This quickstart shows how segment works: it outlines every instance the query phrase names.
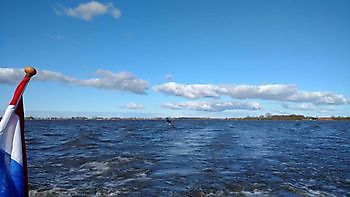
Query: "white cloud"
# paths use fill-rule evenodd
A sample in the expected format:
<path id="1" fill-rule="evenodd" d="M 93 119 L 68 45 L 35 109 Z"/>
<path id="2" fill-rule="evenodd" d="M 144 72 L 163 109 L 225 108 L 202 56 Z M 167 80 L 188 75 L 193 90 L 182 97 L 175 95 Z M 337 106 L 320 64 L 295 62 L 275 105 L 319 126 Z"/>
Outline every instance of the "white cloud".
<path id="1" fill-rule="evenodd" d="M 156 91 L 169 95 L 179 96 L 191 99 L 203 98 L 208 97 L 218 98 L 221 96 L 229 96 L 236 99 L 251 99 L 274 100 L 280 101 L 301 102 L 309 102 L 315 104 L 327 104 L 332 105 L 349 104 L 350 100 L 346 98 L 342 95 L 328 92 L 310 92 L 298 90 L 295 85 L 287 84 L 270 84 L 257 86 L 251 85 L 224 85 L 202 84 L 180 84 L 173 82 L 169 82 L 164 84 L 154 86 L 153 89 Z"/>
<path id="2" fill-rule="evenodd" d="M 10 84 L 14 84 L 19 82 L 19 81 L 24 75 L 24 74 L 23 70 L 16 69 L 10 68 L 0 68 L 0 83 Z"/>
<path id="3" fill-rule="evenodd" d="M 144 109 L 144 105 L 143 104 L 131 103 L 133 102 L 129 103 L 126 105 L 127 110 L 128 109 Z"/>
<path id="4" fill-rule="evenodd" d="M 136 78 L 132 73 L 126 72 L 113 73 L 113 72 L 99 69 L 96 73 L 100 78 L 80 79 L 72 77 L 66 76 L 61 73 L 45 70 L 38 70 L 38 74 L 35 76 L 35 80 L 40 81 L 52 81 L 64 84 L 68 84 L 82 86 L 99 88 L 103 89 L 118 90 L 131 92 L 139 94 L 145 94 L 145 92 L 148 87 L 148 82 L 144 80 Z M 5 68 L 0 68 L 0 82 L 8 84 L 15 84 L 19 82 L 24 75 L 23 69 Z"/>
<path id="5" fill-rule="evenodd" d="M 177 110 L 190 110 L 201 111 L 216 112 L 220 112 L 228 110 L 257 110 L 261 109 L 261 107 L 258 103 L 254 102 L 247 102 L 229 101 L 231 102 L 217 101 L 206 102 L 198 101 L 186 101 L 188 102 L 170 103 L 163 104 L 161 105 L 163 108 L 167 108 Z"/>
<path id="6" fill-rule="evenodd" d="M 114 18 L 116 19 L 121 17 L 121 11 L 112 4 L 114 3 L 108 3 L 104 4 L 97 1 L 91 1 L 91 2 L 79 4 L 77 7 L 69 8 L 71 7 L 65 7 L 60 5 L 56 8 L 54 8 L 55 13 L 58 15 L 64 15 L 78 18 L 89 21 L 90 20 L 96 16 L 101 15 L 106 15 L 106 14 L 110 15 Z"/>
<path id="7" fill-rule="evenodd" d="M 333 111 L 336 109 L 328 107 L 327 108 L 318 106 L 311 103 L 302 103 L 296 104 L 282 103 L 282 105 L 285 109 L 294 110 L 304 111 L 308 111 L 323 112 L 321 113 L 328 111 Z"/>
<path id="8" fill-rule="evenodd" d="M 164 84 L 154 86 L 153 88 L 155 91 L 162 92 L 166 94 L 184 97 L 191 99 L 201 98 L 208 97 L 220 97 L 219 90 L 217 90 L 218 87 L 213 85 L 195 84 L 190 85 L 178 84 L 174 82 L 169 82 Z"/>
<path id="9" fill-rule="evenodd" d="M 317 109 L 318 108 L 314 105 L 309 103 L 304 103 L 300 104 L 293 108 L 297 110 L 309 111 L 313 111 Z"/>

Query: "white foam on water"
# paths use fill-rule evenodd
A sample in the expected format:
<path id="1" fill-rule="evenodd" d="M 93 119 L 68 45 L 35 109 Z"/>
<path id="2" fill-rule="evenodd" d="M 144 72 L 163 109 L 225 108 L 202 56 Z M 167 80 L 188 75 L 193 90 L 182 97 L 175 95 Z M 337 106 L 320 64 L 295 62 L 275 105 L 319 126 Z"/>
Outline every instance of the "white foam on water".
<path id="1" fill-rule="evenodd" d="M 125 162 L 129 162 L 135 159 L 136 158 L 128 157 L 122 157 L 118 156 L 113 158 L 113 159 L 117 160 L 118 163 Z"/>
<path id="2" fill-rule="evenodd" d="M 84 194 L 84 192 L 80 190 L 74 189 L 65 189 L 56 187 L 51 189 L 43 191 L 34 190 L 30 190 L 29 192 L 29 196 L 32 197 L 49 197 L 53 196 L 60 197 L 64 197 L 83 196 L 93 196 L 97 197 L 108 196 L 112 197 L 115 196 L 119 196 L 123 193 L 121 191 L 113 189 L 114 190 L 97 191 L 94 195 L 93 193 L 89 194 Z"/>
<path id="3" fill-rule="evenodd" d="M 129 184 L 130 182 L 137 181 L 142 181 L 142 182 L 152 179 L 148 177 L 139 177 L 137 178 L 130 178 L 119 180 L 116 182 L 112 184 L 108 184 L 114 186 L 120 186 Z"/>
<path id="4" fill-rule="evenodd" d="M 269 196 L 268 192 L 264 191 L 260 191 L 256 189 L 252 191 L 242 191 L 239 193 L 245 196 L 251 197 L 252 196 Z"/>
<path id="5" fill-rule="evenodd" d="M 137 177 L 142 178 L 146 178 L 147 176 L 146 172 L 144 172 L 136 174 Z"/>
<path id="6" fill-rule="evenodd" d="M 149 161 L 145 160 L 144 163 L 148 165 L 154 165 L 154 162 Z"/>
<path id="7" fill-rule="evenodd" d="M 108 162 L 102 162 L 92 161 L 94 162 L 89 162 L 85 163 L 79 167 L 83 170 L 88 170 L 88 174 L 91 175 L 100 175 L 104 173 L 110 169 L 109 164 Z"/>
<path id="8" fill-rule="evenodd" d="M 72 173 L 70 180 L 77 181 L 82 181 L 87 179 L 85 178 L 89 178 L 94 176 L 98 176 L 103 174 L 110 170 L 109 162 L 98 162 L 94 161 L 92 162 L 88 162 L 83 164 L 78 167 L 80 168 L 74 168 L 74 167 L 69 169 L 69 173 Z"/>
<path id="9" fill-rule="evenodd" d="M 50 196 L 67 197 L 75 196 L 79 195 L 79 192 L 74 189 L 67 189 L 55 187 L 54 188 L 47 190 L 44 191 L 32 190 L 29 191 L 29 196 L 34 197 L 41 197 Z"/>
<path id="10" fill-rule="evenodd" d="M 95 197 L 101 197 L 108 196 L 110 197 L 119 196 L 123 193 L 122 192 L 118 190 L 114 190 L 112 191 L 102 192 L 100 191 L 96 192 Z"/>
<path id="11" fill-rule="evenodd" d="M 295 192 L 299 194 L 304 196 L 317 197 L 335 197 L 337 196 L 323 191 L 310 189 L 309 187 L 303 185 L 299 186 L 293 185 L 295 184 L 288 183 L 288 187 L 294 191 Z"/>

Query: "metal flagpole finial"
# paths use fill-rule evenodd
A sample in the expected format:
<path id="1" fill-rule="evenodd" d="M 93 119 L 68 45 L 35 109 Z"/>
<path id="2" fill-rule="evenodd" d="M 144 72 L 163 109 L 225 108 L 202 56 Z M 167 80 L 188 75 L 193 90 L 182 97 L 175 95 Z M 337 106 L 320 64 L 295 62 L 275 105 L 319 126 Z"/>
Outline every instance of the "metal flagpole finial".
<path id="1" fill-rule="evenodd" d="M 26 66 L 24 69 L 24 70 L 26 74 L 26 76 L 30 77 L 34 76 L 37 72 L 35 68 L 30 66 Z"/>

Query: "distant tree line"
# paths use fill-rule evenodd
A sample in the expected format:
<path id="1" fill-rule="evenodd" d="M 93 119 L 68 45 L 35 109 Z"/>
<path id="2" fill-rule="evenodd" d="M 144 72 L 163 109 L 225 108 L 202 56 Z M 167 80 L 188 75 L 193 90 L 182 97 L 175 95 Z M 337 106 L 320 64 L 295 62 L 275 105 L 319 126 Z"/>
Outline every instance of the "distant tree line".
<path id="1" fill-rule="evenodd" d="M 299 115 L 291 114 L 293 115 L 269 115 L 269 114 L 264 116 L 252 117 L 248 116 L 243 118 L 225 118 L 228 120 L 350 120 L 350 117 L 340 117 L 342 116 L 334 117 L 314 117 Z"/>
<path id="2" fill-rule="evenodd" d="M 263 115 L 255 117 L 250 116 L 239 118 L 220 118 L 198 117 L 176 117 L 170 119 L 177 120 L 311 120 L 309 121 L 316 120 L 333 120 L 350 121 L 350 117 L 335 116 L 329 117 L 313 117 L 293 114 L 291 115 L 276 115 L 267 114 L 263 116 Z M 131 117 L 127 118 L 115 117 L 86 117 L 82 116 L 72 117 L 47 117 L 43 118 L 37 117 L 29 116 L 24 118 L 27 120 L 111 120 L 115 121 L 122 120 L 165 120 L 165 118 L 161 117 L 147 118 L 143 118 Z M 1 119 L 3 117 L 0 117 L 0 121 Z"/>

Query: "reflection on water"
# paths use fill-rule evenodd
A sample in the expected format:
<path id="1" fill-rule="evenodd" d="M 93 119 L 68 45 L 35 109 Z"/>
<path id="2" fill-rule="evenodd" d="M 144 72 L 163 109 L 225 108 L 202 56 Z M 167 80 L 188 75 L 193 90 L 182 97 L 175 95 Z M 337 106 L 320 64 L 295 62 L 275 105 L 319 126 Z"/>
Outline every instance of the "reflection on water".
<path id="1" fill-rule="evenodd" d="M 63 196 L 87 195 L 176 196 L 221 196 L 234 195 L 249 196 L 253 195 L 296 196 L 343 196 L 350 195 L 350 122 L 241 121 L 200 121 L 184 120 L 175 122 L 175 129 L 160 121 L 27 121 L 26 135 L 28 155 L 30 191 L 30 196 L 50 196 L 59 194 Z"/>

